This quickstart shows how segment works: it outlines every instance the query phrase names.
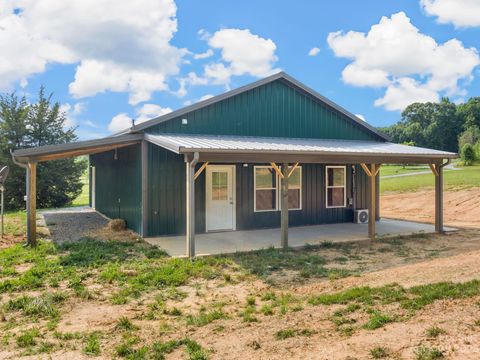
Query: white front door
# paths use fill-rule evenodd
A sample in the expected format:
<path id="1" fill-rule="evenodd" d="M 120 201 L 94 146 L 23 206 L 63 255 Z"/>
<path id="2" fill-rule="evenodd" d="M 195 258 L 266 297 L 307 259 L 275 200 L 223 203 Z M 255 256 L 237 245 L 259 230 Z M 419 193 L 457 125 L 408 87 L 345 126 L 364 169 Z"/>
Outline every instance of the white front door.
<path id="1" fill-rule="evenodd" d="M 235 230 L 235 219 L 234 215 L 235 211 L 234 186 L 234 165 L 213 165 L 206 168 L 206 231 L 225 230 Z"/>

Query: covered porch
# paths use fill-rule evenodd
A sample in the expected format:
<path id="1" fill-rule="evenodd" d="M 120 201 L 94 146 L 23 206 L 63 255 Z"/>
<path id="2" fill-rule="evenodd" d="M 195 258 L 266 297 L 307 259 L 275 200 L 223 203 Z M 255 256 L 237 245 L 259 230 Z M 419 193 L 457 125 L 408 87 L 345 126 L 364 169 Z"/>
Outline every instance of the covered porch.
<path id="1" fill-rule="evenodd" d="M 211 255 L 264 249 L 272 247 L 280 249 L 281 228 L 268 229 L 224 232 L 217 232 L 198 234 L 195 238 L 197 255 Z M 336 224 L 317 225 L 293 227 L 289 227 L 289 247 L 299 247 L 307 245 L 318 245 L 324 243 L 337 243 L 370 240 L 367 234 L 368 224 L 342 223 Z M 382 219 L 376 222 L 376 233 L 379 239 L 416 234 L 426 234 L 435 232 L 435 226 L 430 224 L 390 219 Z M 144 240 L 165 250 L 170 256 L 187 256 L 183 236 L 148 237 Z M 454 231 L 454 228 L 444 227 L 444 231 Z"/>

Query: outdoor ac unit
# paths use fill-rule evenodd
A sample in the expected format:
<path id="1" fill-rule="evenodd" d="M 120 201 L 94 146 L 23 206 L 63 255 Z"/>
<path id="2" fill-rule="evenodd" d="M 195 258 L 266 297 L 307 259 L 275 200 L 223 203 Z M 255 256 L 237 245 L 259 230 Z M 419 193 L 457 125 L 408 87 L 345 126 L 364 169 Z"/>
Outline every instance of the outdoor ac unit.
<path id="1" fill-rule="evenodd" d="M 364 224 L 368 223 L 369 219 L 369 214 L 368 209 L 360 209 L 354 211 L 354 221 L 355 223 Z"/>

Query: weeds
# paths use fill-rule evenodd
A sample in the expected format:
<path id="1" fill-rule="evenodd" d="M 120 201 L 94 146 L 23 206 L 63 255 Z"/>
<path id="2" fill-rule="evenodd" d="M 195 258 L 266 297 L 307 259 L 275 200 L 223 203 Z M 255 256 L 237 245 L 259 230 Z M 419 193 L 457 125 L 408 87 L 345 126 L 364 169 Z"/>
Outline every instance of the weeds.
<path id="1" fill-rule="evenodd" d="M 435 338 L 441 335 L 447 334 L 445 333 L 447 332 L 443 329 L 437 326 L 432 326 L 434 327 L 431 327 L 426 330 L 426 334 L 428 337 Z"/>
<path id="2" fill-rule="evenodd" d="M 22 333 L 16 338 L 17 346 L 21 348 L 25 348 L 35 346 L 37 343 L 36 338 L 40 337 L 40 333 L 38 329 L 34 328 L 25 331 Z"/>
<path id="3" fill-rule="evenodd" d="M 370 350 L 370 355 L 371 355 L 373 359 L 380 359 L 388 357 L 388 352 L 386 348 L 381 346 L 377 346 Z"/>
<path id="4" fill-rule="evenodd" d="M 421 346 L 415 351 L 415 355 L 417 360 L 432 360 L 443 359 L 444 355 L 442 351 L 435 347 L 429 348 L 425 346 Z"/>
<path id="5" fill-rule="evenodd" d="M 125 331 L 131 331 L 138 330 L 138 327 L 133 324 L 126 316 L 123 316 L 119 318 L 116 325 L 116 329 L 119 329 Z"/>
<path id="6" fill-rule="evenodd" d="M 307 336 L 307 337 L 311 336 L 316 333 L 315 331 L 308 329 L 297 329 L 289 328 L 287 329 L 281 330 L 276 333 L 275 336 L 277 340 L 282 340 L 293 337 L 300 336 Z"/>
<path id="7" fill-rule="evenodd" d="M 46 292 L 37 297 L 23 296 L 8 301 L 5 306 L 5 311 L 22 311 L 26 316 L 43 317 L 47 317 L 54 318 L 60 315 L 57 305 L 61 304 L 66 298 L 65 294 L 57 292 Z"/>
<path id="8" fill-rule="evenodd" d="M 226 315 L 221 309 L 219 310 L 216 309 L 208 312 L 202 311 L 197 315 L 188 315 L 186 320 L 188 325 L 200 327 L 204 326 L 214 321 L 220 319 L 224 319 L 228 317 Z"/>
<path id="9" fill-rule="evenodd" d="M 86 338 L 85 347 L 84 345 L 83 351 L 86 355 L 90 355 L 97 356 L 101 353 L 100 340 L 100 334 L 97 332 L 91 332 Z"/>

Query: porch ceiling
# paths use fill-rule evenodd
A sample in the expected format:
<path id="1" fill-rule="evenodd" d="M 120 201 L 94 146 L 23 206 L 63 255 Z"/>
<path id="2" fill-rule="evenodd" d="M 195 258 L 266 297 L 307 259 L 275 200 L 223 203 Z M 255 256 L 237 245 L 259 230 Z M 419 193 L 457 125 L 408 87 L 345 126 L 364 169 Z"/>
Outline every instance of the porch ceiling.
<path id="1" fill-rule="evenodd" d="M 178 154 L 188 154 L 199 153 L 199 161 L 238 162 L 301 162 L 324 163 L 330 162 L 345 163 L 359 162 L 364 163 L 400 163 L 404 162 L 421 163 L 439 163 L 444 159 L 455 158 L 458 154 L 437 150 L 403 145 L 387 142 L 350 140 L 312 139 L 258 137 L 197 135 L 159 135 L 145 134 L 145 140 L 169 150 Z"/>

